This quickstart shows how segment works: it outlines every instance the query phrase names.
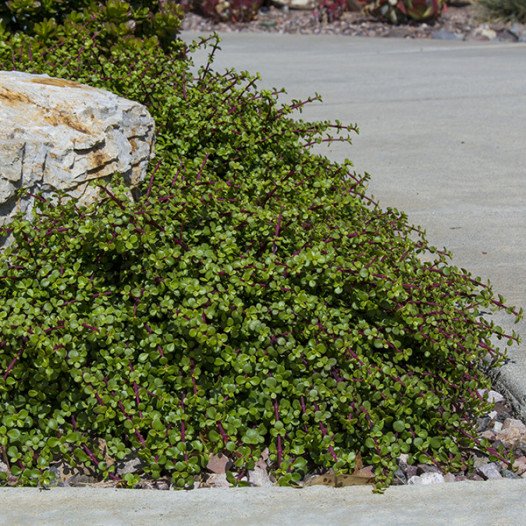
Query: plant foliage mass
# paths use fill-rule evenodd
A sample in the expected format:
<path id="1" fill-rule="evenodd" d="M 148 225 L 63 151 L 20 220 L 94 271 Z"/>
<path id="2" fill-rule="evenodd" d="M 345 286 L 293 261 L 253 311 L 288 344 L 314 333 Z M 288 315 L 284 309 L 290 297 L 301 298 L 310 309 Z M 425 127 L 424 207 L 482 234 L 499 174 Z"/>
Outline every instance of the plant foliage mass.
<path id="1" fill-rule="evenodd" d="M 454 471 L 464 466 L 469 448 L 486 446 L 475 439 L 475 418 L 489 408 L 476 389 L 490 386 L 485 371 L 502 363 L 505 353 L 493 345 L 492 336 L 513 340 L 483 314 L 492 309 L 507 309 L 486 284 L 450 264 L 447 255 L 429 246 L 422 231 L 411 226 L 402 212 L 381 209 L 366 193 L 366 178 L 355 173 L 350 162 L 334 163 L 311 149 L 315 144 L 348 139 L 356 127 L 292 118 L 308 101 L 279 102 L 279 91 L 257 89 L 257 77 L 235 71 L 215 72 L 209 62 L 196 69 L 192 64 L 190 47 L 177 39 L 165 53 L 151 41 L 124 46 L 97 42 L 98 22 L 72 27 L 40 46 L 40 39 L 16 34 L 0 46 L 0 67 L 68 78 L 103 88 L 147 105 L 157 124 L 157 153 L 139 199 L 132 200 L 116 180 L 102 189 L 107 197 L 96 206 L 83 208 L 59 195 L 55 201 L 40 200 L 31 223 L 19 217 L 7 229 L 15 241 L 0 255 L 0 400 L 4 408 L 0 421 L 0 450 L 10 472 L 1 474 L 9 484 L 49 483 L 54 476 L 49 466 L 61 459 L 73 466 L 86 466 L 99 476 L 133 487 L 141 476 L 169 477 L 176 487 L 193 487 L 212 453 L 223 452 L 233 460 L 233 473 L 240 479 L 268 447 L 272 470 L 281 484 L 296 484 L 313 468 L 352 473 L 358 457 L 374 466 L 378 490 L 390 483 L 400 453 L 409 453 L 411 462 L 439 463 Z M 131 455 L 139 455 L 144 467 L 139 474 L 118 475 L 116 466 Z M 211 38 L 211 58 L 219 45 Z"/>
<path id="2" fill-rule="evenodd" d="M 526 21 L 526 0 L 479 0 L 479 4 L 485 11 L 487 15 L 494 18 L 525 23 Z"/>

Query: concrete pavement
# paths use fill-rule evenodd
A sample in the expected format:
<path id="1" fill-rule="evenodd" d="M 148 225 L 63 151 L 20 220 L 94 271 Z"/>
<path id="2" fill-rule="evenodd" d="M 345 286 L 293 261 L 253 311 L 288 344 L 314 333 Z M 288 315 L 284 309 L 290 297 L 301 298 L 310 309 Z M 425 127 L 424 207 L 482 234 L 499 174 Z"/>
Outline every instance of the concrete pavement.
<path id="1" fill-rule="evenodd" d="M 215 69 L 231 67 L 261 73 L 263 87 L 286 87 L 289 98 L 301 99 L 318 92 L 324 101 L 306 108 L 302 115 L 305 120 L 337 119 L 358 123 L 361 132 L 352 146 L 338 144 L 320 150 L 335 160 L 351 158 L 357 171 L 371 173 L 370 190 L 384 207 L 392 207 L 407 212 L 411 222 L 426 228 L 429 240 L 436 246 L 453 251 L 455 264 L 492 283 L 496 292 L 501 294 L 512 304 L 526 309 L 526 44 L 458 42 L 428 40 L 353 38 L 343 36 L 231 33 L 222 35 L 222 51 L 217 53 Z M 511 361 L 499 372 L 498 383 L 526 419 L 526 341 L 509 352 Z M 516 329 L 526 340 L 526 319 L 516 326 L 506 315 L 494 318 L 507 330 Z M 190 39 L 197 34 L 185 33 L 184 38 Z"/>
<path id="2" fill-rule="evenodd" d="M 312 487 L 300 490 L 289 488 L 267 488 L 205 489 L 186 492 L 177 491 L 59 488 L 48 491 L 27 488 L 0 490 L 0 526 L 146 526 L 169 525 L 200 526 L 403 526 L 519 526 L 525 524 L 524 499 L 526 492 L 526 480 L 502 480 L 491 482 L 464 482 L 444 484 L 436 486 L 406 486 L 392 487 L 383 495 L 372 494 L 371 487 L 359 486 L 343 488 Z"/>

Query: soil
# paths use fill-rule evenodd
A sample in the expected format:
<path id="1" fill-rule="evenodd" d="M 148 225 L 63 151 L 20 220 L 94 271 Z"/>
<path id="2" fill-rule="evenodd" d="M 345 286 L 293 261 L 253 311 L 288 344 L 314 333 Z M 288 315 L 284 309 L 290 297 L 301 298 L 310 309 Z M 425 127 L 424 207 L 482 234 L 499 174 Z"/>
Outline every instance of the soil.
<path id="1" fill-rule="evenodd" d="M 247 23 L 216 23 L 192 12 L 187 14 L 183 23 L 182 30 L 209 32 L 258 32 L 308 34 L 336 34 L 367 37 L 428 38 L 447 40 L 467 40 L 486 41 L 493 40 L 514 42 L 526 40 L 526 26 L 510 22 L 485 20 L 483 12 L 479 6 L 459 1 L 456 6 L 449 6 L 437 21 L 425 23 L 412 23 L 397 25 L 381 22 L 370 16 L 359 12 L 347 12 L 338 20 L 330 22 L 318 11 L 290 10 L 271 6 L 262 8 L 254 20 Z"/>

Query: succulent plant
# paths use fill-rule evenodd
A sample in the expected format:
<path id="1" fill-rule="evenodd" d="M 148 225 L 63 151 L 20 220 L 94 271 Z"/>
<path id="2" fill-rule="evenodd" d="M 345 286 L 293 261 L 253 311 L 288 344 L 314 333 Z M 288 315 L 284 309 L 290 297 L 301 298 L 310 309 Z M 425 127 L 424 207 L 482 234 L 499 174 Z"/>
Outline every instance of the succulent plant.
<path id="1" fill-rule="evenodd" d="M 423 21 L 432 20 L 438 18 L 446 7 L 446 0 L 370 0 L 365 7 L 365 11 L 376 17 L 380 18 L 394 24 L 406 22 L 409 20 L 418 21 Z"/>
<path id="2" fill-rule="evenodd" d="M 496 345 L 495 337 L 511 344 L 518 337 L 493 324 L 490 311 L 504 311 L 519 318 L 522 313 L 508 306 L 486 283 L 451 264 L 448 254 L 429 245 L 422 230 L 410 224 L 404 212 L 381 208 L 367 193 L 366 176 L 355 173 L 349 160 L 338 164 L 312 150 L 313 145 L 349 140 L 357 126 L 299 120 L 296 112 L 319 97 L 282 103 L 279 90 L 258 89 L 256 76 L 233 70 L 217 73 L 211 66 L 218 39 L 200 41 L 210 49 L 210 59 L 196 68 L 186 43 L 174 41 L 164 50 L 149 44 L 119 45 L 126 35 L 109 48 L 100 18 L 70 24 L 62 37 L 48 36 L 43 46 L 36 45 L 41 37 L 19 33 L 0 40 L 0 68 L 45 73 L 103 88 L 146 105 L 157 122 L 157 156 L 136 202 L 117 186 L 102 186 L 107 198 L 93 207 L 81 207 L 73 200 L 39 200 L 32 222 L 20 217 L 1 230 L 15 240 L 0 256 L 0 453 L 8 469 L 0 473 L 2 484 L 37 485 L 53 481 L 52 463 L 60 461 L 90 469 L 99 476 L 133 488 L 139 477 L 169 478 L 175 487 L 192 488 L 212 454 L 223 453 L 231 459 L 233 484 L 268 450 L 270 467 L 280 484 L 295 484 L 314 468 L 352 474 L 360 458 L 374 469 L 376 488 L 381 491 L 392 479 L 400 454 L 406 453 L 410 462 L 436 463 L 453 471 L 467 465 L 467 452 L 476 447 L 494 459 L 502 454 L 476 438 L 476 419 L 490 408 L 477 389 L 490 387 L 488 370 L 505 362 L 505 348 Z M 142 472 L 120 476 L 115 466 L 130 455 L 139 456 Z"/>
<path id="3" fill-rule="evenodd" d="M 0 3 L 0 27 L 5 34 L 20 32 L 37 37 L 43 43 L 55 37 L 62 37 L 76 26 L 84 24 L 92 25 L 95 20 L 99 23 L 98 31 L 106 38 L 107 43 L 122 41 L 131 37 L 136 38 L 156 37 L 162 46 L 167 46 L 176 36 L 180 28 L 183 10 L 175 0 L 154 0 L 150 1 L 136 0 L 125 1 L 117 0 L 107 0 L 100 2 L 89 0 L 48 0 L 44 2 L 37 0 L 12 0 Z"/>
<path id="4" fill-rule="evenodd" d="M 216 21 L 231 22 L 247 22 L 253 19 L 256 15 L 258 11 L 263 4 L 263 0 L 203 0 L 194 3 L 194 8 L 203 15 Z"/>
<path id="5" fill-rule="evenodd" d="M 347 0 L 320 0 L 318 4 L 318 8 L 319 16 L 320 20 L 327 22 L 332 22 L 339 19 L 342 15 L 348 8 L 348 4 Z"/>

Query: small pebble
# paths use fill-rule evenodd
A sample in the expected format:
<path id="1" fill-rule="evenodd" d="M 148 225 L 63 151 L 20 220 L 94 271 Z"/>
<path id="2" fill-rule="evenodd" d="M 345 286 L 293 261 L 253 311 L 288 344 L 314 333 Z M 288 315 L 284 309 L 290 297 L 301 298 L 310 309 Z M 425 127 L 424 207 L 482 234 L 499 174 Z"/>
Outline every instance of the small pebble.
<path id="1" fill-rule="evenodd" d="M 266 470 L 259 467 L 255 466 L 254 470 L 248 471 L 248 481 L 251 485 L 261 487 L 271 487 L 274 485 L 269 476 Z"/>
<path id="2" fill-rule="evenodd" d="M 501 473 L 501 474 L 503 478 L 514 479 L 519 479 L 520 477 L 521 476 L 507 469 L 503 469 Z"/>
<path id="3" fill-rule="evenodd" d="M 513 464 L 513 467 L 515 471 L 516 471 L 518 475 L 521 475 L 526 472 L 526 456 L 523 456 L 516 458 Z"/>
<path id="4" fill-rule="evenodd" d="M 228 481 L 225 473 L 219 474 L 213 473 L 207 478 L 205 486 L 209 487 L 225 489 L 231 487 Z"/>
<path id="5" fill-rule="evenodd" d="M 440 469 L 437 467 L 433 465 L 423 464 L 418 464 L 417 467 L 417 474 L 420 475 L 424 473 L 442 473 Z"/>
<path id="6" fill-rule="evenodd" d="M 481 389 L 477 392 L 482 396 L 484 396 L 487 392 L 487 398 L 490 403 L 494 403 L 503 402 L 505 399 L 503 395 L 496 391 L 492 390 L 486 391 L 485 389 Z"/>
<path id="7" fill-rule="evenodd" d="M 487 480 L 492 479 L 498 479 L 503 478 L 496 464 L 494 463 L 489 463 L 479 467 L 477 470 L 477 473 Z"/>
<path id="8" fill-rule="evenodd" d="M 216 455 L 211 455 L 207 464 L 207 469 L 213 473 L 222 474 L 228 471 L 230 465 L 232 464 L 229 458 L 224 455 L 220 453 Z"/>
<path id="9" fill-rule="evenodd" d="M 393 484 L 398 485 L 403 484 L 404 486 L 407 482 L 407 479 L 405 474 L 400 468 L 395 471 L 394 475 Z"/>
<path id="10" fill-rule="evenodd" d="M 428 485 L 444 483 L 445 481 L 444 476 L 439 473 L 434 473 L 428 472 L 423 474 L 419 476 L 414 476 L 409 479 L 408 482 L 409 485 Z"/>

